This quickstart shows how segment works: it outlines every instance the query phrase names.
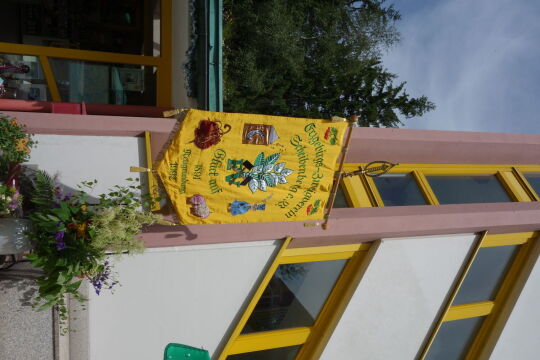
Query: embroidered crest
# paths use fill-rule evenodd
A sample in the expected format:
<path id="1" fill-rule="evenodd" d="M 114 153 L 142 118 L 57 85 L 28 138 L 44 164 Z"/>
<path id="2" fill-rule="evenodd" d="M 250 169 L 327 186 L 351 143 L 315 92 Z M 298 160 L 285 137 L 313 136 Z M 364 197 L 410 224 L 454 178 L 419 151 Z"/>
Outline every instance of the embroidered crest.
<path id="1" fill-rule="evenodd" d="M 273 143 L 279 138 L 275 129 L 273 125 L 255 124 L 245 124 L 243 130 L 242 144 L 264 145 L 268 145 Z"/>
<path id="2" fill-rule="evenodd" d="M 223 126 L 223 130 L 221 127 L 221 123 L 216 121 L 208 120 L 201 120 L 198 126 L 194 132 L 195 137 L 193 141 L 197 147 L 203 150 L 215 145 L 221 141 L 221 137 L 227 133 L 231 130 L 231 126 L 227 124 Z"/>
<path id="3" fill-rule="evenodd" d="M 201 195 L 197 194 L 188 199 L 188 201 L 191 205 L 191 213 L 196 216 L 202 219 L 207 218 L 210 214 L 211 213 L 206 203 L 206 202 L 205 198 Z"/>
<path id="4" fill-rule="evenodd" d="M 226 176 L 226 181 L 231 185 L 241 186 L 246 185 L 254 194 L 257 190 L 266 191 L 268 187 L 274 187 L 278 185 L 287 183 L 286 177 L 293 173 L 293 170 L 285 168 L 286 162 L 276 163 L 280 156 L 278 152 L 265 158 L 262 151 L 256 158 L 253 165 L 247 161 L 236 160 L 229 160 L 231 164 L 236 164 L 236 166 L 228 166 L 228 170 L 236 170 L 235 173 Z"/>

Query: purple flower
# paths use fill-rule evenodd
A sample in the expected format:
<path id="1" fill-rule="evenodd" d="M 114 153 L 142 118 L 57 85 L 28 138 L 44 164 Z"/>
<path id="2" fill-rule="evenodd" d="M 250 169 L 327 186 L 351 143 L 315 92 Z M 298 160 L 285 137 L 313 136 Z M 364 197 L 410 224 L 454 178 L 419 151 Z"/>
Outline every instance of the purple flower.
<path id="1" fill-rule="evenodd" d="M 54 235 L 55 238 L 57 242 L 57 250 L 61 250 L 65 248 L 66 245 L 64 241 L 63 240 L 65 233 L 63 230 L 61 231 L 57 231 Z"/>
<path id="2" fill-rule="evenodd" d="M 15 210 L 18 206 L 18 202 L 17 200 L 13 200 L 8 204 L 8 208 L 11 210 Z"/>
<path id="3" fill-rule="evenodd" d="M 110 265 L 109 261 L 105 261 L 103 265 L 103 271 L 95 275 L 91 280 L 92 284 L 97 295 L 104 289 L 111 289 L 119 283 L 113 278 L 116 277 L 112 273 L 112 265 Z"/>
<path id="4" fill-rule="evenodd" d="M 63 230 L 61 231 L 59 231 L 55 233 L 55 239 L 58 241 L 62 241 L 64 237 L 65 233 Z"/>
<path id="5" fill-rule="evenodd" d="M 72 193 L 68 193 L 64 196 L 63 201 L 70 201 L 72 197 Z"/>

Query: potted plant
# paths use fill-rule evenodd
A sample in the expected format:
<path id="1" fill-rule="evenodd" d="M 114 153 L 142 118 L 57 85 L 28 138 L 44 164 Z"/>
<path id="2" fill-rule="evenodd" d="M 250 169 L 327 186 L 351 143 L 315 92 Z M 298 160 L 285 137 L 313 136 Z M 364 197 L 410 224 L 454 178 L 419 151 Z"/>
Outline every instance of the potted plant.
<path id="1" fill-rule="evenodd" d="M 63 194 L 60 189 L 46 173 L 37 171 L 34 180 L 34 188 L 30 200 L 34 207 L 30 216 L 34 226 L 29 235 L 34 249 L 28 256 L 33 265 L 43 270 L 43 276 L 38 280 L 39 294 L 35 302 L 39 310 L 55 307 L 58 311 L 61 322 L 67 320 L 68 310 L 64 301 L 65 295 L 70 295 L 80 301 L 86 300 L 79 291 L 82 281 L 88 281 L 98 295 L 104 290 L 111 290 L 118 283 L 113 274 L 111 254 L 143 252 L 143 242 L 136 235 L 141 232 L 142 226 L 152 224 L 160 220 L 160 216 L 142 209 L 137 186 L 117 186 L 108 193 L 100 195 L 97 201 L 92 202 L 84 189 L 92 188 L 97 181 L 82 182 L 79 191 L 73 194 Z"/>
<path id="2" fill-rule="evenodd" d="M 31 149 L 37 143 L 32 139 L 32 135 L 27 132 L 24 125 L 19 124 L 16 120 L 6 115 L 0 114 L 0 255 L 8 255 L 19 254 L 30 249 L 30 244 L 25 232 L 29 229 L 30 224 L 28 220 L 22 218 L 22 202 L 23 198 L 20 193 L 19 184 L 20 163 L 26 162 L 29 158 Z"/>
<path id="3" fill-rule="evenodd" d="M 33 135 L 28 133 L 26 130 L 26 126 L 18 123 L 15 119 L 0 113 L 0 178 L 7 179 L 9 171 L 13 172 L 14 168 L 18 164 L 26 162 L 29 159 L 31 150 L 37 143 L 33 140 Z M 13 186 L 11 183 L 7 185 Z"/>
<path id="4" fill-rule="evenodd" d="M 3 182 L 0 182 L 0 255 L 11 255 L 23 253 L 31 248 L 31 245 L 26 234 L 30 227 L 29 220 L 18 217 L 21 213 L 22 203 L 23 197 L 16 188 L 9 186 Z"/>

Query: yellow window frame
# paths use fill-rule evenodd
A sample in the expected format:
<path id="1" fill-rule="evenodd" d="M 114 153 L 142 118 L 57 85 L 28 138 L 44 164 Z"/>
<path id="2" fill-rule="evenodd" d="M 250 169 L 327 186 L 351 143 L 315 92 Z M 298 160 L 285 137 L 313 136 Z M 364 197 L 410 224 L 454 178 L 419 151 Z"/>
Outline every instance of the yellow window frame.
<path id="1" fill-rule="evenodd" d="M 516 202 L 540 201 L 539 197 L 525 179 L 522 172 L 540 172 L 540 165 L 532 165 L 517 166 L 509 165 L 454 164 L 400 164 L 390 169 L 389 173 L 403 173 L 412 175 L 428 205 L 438 205 L 439 202 L 427 179 L 428 175 L 495 175 L 511 199 Z M 382 198 L 372 178 L 363 174 L 355 177 L 345 178 L 341 184 L 342 188 L 351 207 L 357 207 L 384 206 Z M 350 163 L 345 165 L 344 171 L 349 172 L 359 169 L 368 164 L 362 163 Z"/>
<path id="2" fill-rule="evenodd" d="M 300 248 L 291 247 L 292 239 L 286 238 L 255 292 L 228 340 L 218 359 L 223 360 L 231 355 L 271 349 L 297 345 L 303 346 L 295 359 L 312 359 L 321 354 L 323 349 L 353 293 L 369 261 L 377 247 L 379 243 L 369 244 L 357 244 Z M 345 259 L 349 260 L 339 277 L 327 300 L 313 326 L 240 335 L 242 330 L 279 265 L 293 263 L 337 260 L 338 259 Z"/>
<path id="3" fill-rule="evenodd" d="M 156 77 L 156 106 L 161 107 L 170 107 L 172 104 L 172 0 L 161 0 L 161 26 L 160 33 L 161 39 L 160 43 L 161 47 L 160 56 L 156 57 L 152 56 L 136 55 L 108 52 L 31 45 L 0 42 L 0 53 L 34 56 L 38 57 L 53 101 L 58 102 L 62 101 L 58 89 L 54 74 L 50 65 L 49 58 L 57 58 L 95 62 L 126 64 L 156 67 L 157 72 Z"/>
<path id="4" fill-rule="evenodd" d="M 480 328 L 474 337 L 465 359 L 488 359 L 491 354 L 514 305 L 538 257 L 540 250 L 540 241 L 536 232 L 529 232 L 489 235 L 485 231 L 478 239 L 458 277 L 444 306 L 423 347 L 419 357 L 420 360 L 425 359 L 443 323 L 451 321 L 486 316 Z M 518 252 L 500 285 L 494 300 L 452 306 L 462 284 L 480 249 L 486 247 L 505 246 L 520 245 Z"/>
<path id="5" fill-rule="evenodd" d="M 540 201 L 540 194 L 537 194 L 533 187 L 529 183 L 523 173 L 536 173 L 540 174 L 540 168 L 537 166 L 519 166 L 513 168 L 513 172 L 520 183 L 530 197 L 534 201 Z"/>

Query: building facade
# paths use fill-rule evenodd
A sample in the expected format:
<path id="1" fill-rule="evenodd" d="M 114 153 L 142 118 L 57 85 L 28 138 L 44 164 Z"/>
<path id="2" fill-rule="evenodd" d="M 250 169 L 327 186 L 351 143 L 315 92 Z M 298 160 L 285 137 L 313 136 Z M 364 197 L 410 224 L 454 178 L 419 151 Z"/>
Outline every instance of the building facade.
<path id="1" fill-rule="evenodd" d="M 142 234 L 148 249 L 143 255 L 116 259 L 122 285 L 114 295 L 89 295 L 87 310 L 75 310 L 71 324 L 76 331 L 62 338 L 69 359 L 159 358 L 168 342 L 181 343 L 208 349 L 214 359 L 488 359 L 537 359 L 535 340 L 540 318 L 535 306 L 540 295 L 537 260 L 540 247 L 536 232 L 540 227 L 540 136 L 533 135 L 355 128 L 344 170 L 354 170 L 376 159 L 400 163 L 387 174 L 376 178 L 357 176 L 344 179 L 326 231 L 313 223 L 295 222 L 222 225 L 152 226 Z M 132 175 L 128 171 L 130 165 L 147 166 L 158 153 L 177 121 L 150 114 L 150 117 L 90 115 L 19 111 L 5 111 L 27 125 L 40 142 L 29 163 L 58 175 L 64 186 L 72 187 L 82 180 L 97 178 L 102 191 Z"/>

